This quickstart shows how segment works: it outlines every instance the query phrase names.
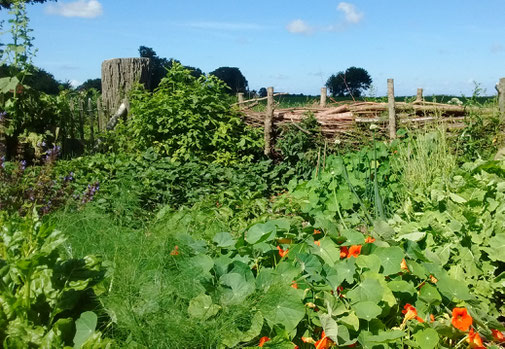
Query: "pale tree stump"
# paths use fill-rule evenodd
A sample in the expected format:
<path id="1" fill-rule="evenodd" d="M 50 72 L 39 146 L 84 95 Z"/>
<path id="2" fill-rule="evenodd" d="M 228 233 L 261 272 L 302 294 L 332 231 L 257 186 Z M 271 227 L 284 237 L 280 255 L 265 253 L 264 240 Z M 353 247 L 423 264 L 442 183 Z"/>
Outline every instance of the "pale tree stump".
<path id="1" fill-rule="evenodd" d="M 151 64 L 149 58 L 118 58 L 114 59 L 106 60 L 102 63 L 101 75 L 102 85 L 102 100 L 103 106 L 109 116 L 116 112 L 132 88 L 137 83 L 142 83 L 148 90 L 151 86 Z"/>

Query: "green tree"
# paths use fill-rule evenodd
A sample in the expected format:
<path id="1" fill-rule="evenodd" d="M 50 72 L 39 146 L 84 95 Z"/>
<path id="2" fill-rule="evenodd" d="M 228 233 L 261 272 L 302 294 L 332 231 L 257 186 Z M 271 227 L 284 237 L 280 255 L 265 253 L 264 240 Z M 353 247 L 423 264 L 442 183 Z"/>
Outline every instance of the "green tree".
<path id="1" fill-rule="evenodd" d="M 12 4 L 14 4 L 16 0 L 0 0 L 0 10 L 3 8 L 11 9 Z M 49 1 L 47 0 L 25 0 L 24 2 L 28 4 L 39 3 L 45 3 L 43 2 Z M 50 1 L 57 1 L 55 0 L 49 0 Z"/>
<path id="2" fill-rule="evenodd" d="M 159 57 L 153 49 L 149 47 L 144 46 L 140 46 L 139 51 L 140 57 L 150 58 L 152 67 L 151 74 L 151 89 L 153 90 L 158 87 L 160 81 L 167 75 L 167 70 L 171 68 L 174 62 L 180 63 L 180 61 L 172 58 L 168 59 Z M 199 68 L 188 66 L 184 66 L 185 68 L 190 70 L 192 76 L 197 78 L 204 74 Z"/>
<path id="3" fill-rule="evenodd" d="M 248 89 L 248 83 L 246 79 L 240 71 L 239 68 L 233 67 L 220 67 L 209 74 L 215 76 L 221 80 L 226 83 L 226 84 L 230 89 L 230 94 L 235 94 L 239 92 L 246 92 Z"/>
<path id="4" fill-rule="evenodd" d="M 364 91 L 370 87 L 372 80 L 368 72 L 364 68 L 350 67 L 344 72 L 341 71 L 336 74 L 331 75 L 326 82 L 326 87 L 328 87 L 332 95 L 341 97 L 345 96 L 360 97 Z"/>
<path id="5" fill-rule="evenodd" d="M 259 89 L 258 93 L 259 97 L 266 97 L 267 95 L 267 89 L 264 87 L 263 87 Z"/>
<path id="6" fill-rule="evenodd" d="M 89 79 L 76 88 L 76 90 L 80 91 L 85 90 L 92 88 L 96 89 L 99 92 L 101 92 L 101 79 L 99 78 L 95 78 L 97 79 Z"/>
<path id="7" fill-rule="evenodd" d="M 32 66 L 28 66 L 26 71 L 30 72 L 25 76 L 24 80 L 24 84 L 35 90 L 49 94 L 53 95 L 57 95 L 60 91 L 60 87 L 63 83 L 55 79 L 53 75 L 43 69 Z M 20 69 L 13 66 L 9 66 L 4 64 L 0 66 L 0 76 L 15 76 L 21 73 Z"/>

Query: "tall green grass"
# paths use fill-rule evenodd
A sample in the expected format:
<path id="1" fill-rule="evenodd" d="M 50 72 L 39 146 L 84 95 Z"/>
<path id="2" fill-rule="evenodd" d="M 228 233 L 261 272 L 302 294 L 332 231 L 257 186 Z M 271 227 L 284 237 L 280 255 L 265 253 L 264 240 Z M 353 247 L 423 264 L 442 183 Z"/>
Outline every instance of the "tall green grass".
<path id="1" fill-rule="evenodd" d="M 435 179 L 440 180 L 445 183 L 450 180 L 450 176 L 457 164 L 457 158 L 450 146 L 448 140 L 448 136 L 445 129 L 441 126 L 436 126 L 409 133 L 407 139 L 398 143 L 397 149 L 392 155 L 392 165 L 394 169 L 400 176 L 402 185 L 405 189 L 403 193 L 408 196 L 417 193 L 424 193 Z"/>

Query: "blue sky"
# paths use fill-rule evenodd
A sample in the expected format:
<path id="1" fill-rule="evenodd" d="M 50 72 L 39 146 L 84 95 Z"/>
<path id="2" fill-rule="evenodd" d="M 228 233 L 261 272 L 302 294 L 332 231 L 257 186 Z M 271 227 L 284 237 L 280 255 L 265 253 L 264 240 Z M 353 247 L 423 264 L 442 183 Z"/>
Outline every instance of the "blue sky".
<path id="1" fill-rule="evenodd" d="M 38 51 L 34 63 L 54 74 L 57 79 L 81 82 L 89 78 L 100 77 L 100 65 L 103 60 L 120 57 L 137 57 L 139 45 L 152 47 L 160 57 L 174 58 L 208 72 L 222 66 L 238 66 L 249 82 L 250 90 L 273 85 L 276 91 L 311 94 L 317 94 L 330 75 L 351 66 L 364 67 L 374 80 L 371 95 L 385 95 L 387 78 L 394 78 L 396 95 L 414 95 L 417 87 L 423 87 L 426 94 L 471 94 L 474 89 L 474 81 L 480 83 L 489 95 L 495 94 L 494 85 L 500 77 L 505 77 L 505 0 L 473 1 L 469 0 L 417 1 L 409 0 L 293 1 L 275 0 L 271 1 L 201 0 L 174 1 L 168 0 L 80 0 L 52 2 L 29 6 L 30 26 L 34 31 L 34 44 Z M 7 11 L 1 10 L 0 19 L 7 19 Z M 5 43 L 10 39 L 4 34 L 0 40 Z"/>

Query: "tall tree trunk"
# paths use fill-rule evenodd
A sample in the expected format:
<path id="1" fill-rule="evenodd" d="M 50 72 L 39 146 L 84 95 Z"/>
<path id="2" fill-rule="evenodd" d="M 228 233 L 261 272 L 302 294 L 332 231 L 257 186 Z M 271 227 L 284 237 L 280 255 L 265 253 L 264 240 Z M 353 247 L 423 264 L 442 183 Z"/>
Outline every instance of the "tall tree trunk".
<path id="1" fill-rule="evenodd" d="M 104 61 L 102 64 L 101 76 L 102 86 L 102 98 L 103 106 L 106 110 L 109 116 L 114 114 L 120 106 L 124 99 L 135 83 L 139 82 L 143 84 L 146 88 L 150 88 L 151 81 L 151 63 L 149 58 L 117 58 Z"/>

